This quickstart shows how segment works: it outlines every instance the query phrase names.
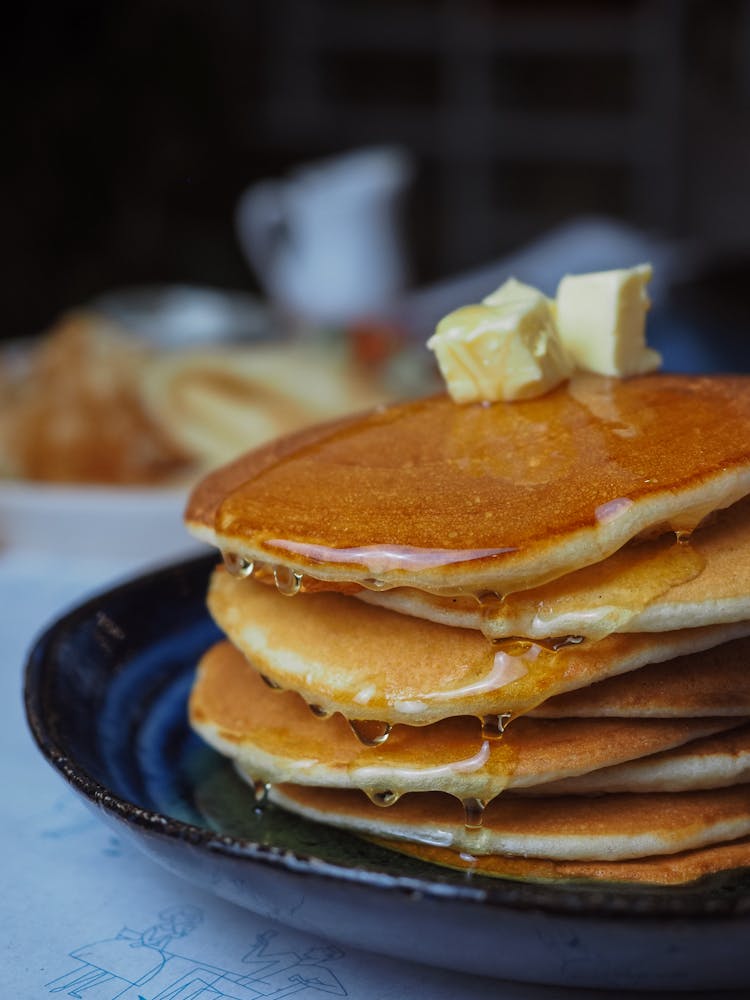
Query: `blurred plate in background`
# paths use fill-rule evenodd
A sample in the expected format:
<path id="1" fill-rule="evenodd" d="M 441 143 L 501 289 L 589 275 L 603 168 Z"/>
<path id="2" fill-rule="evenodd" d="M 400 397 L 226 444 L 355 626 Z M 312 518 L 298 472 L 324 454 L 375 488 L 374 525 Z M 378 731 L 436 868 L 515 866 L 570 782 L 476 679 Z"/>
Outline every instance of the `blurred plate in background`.
<path id="1" fill-rule="evenodd" d="M 61 557 L 67 560 L 99 560 L 116 563 L 123 574 L 139 566 L 153 565 L 201 550 L 187 535 L 182 523 L 182 514 L 187 490 L 178 488 L 85 486 L 0 481 L 0 547 L 28 553 L 30 557 Z"/>
<path id="2" fill-rule="evenodd" d="M 191 285 L 156 285 L 116 290 L 104 294 L 92 301 L 89 306 L 124 328 L 160 347 L 185 347 L 221 343 L 234 343 L 268 338 L 271 334 L 269 312 L 259 299 L 248 293 Z"/>

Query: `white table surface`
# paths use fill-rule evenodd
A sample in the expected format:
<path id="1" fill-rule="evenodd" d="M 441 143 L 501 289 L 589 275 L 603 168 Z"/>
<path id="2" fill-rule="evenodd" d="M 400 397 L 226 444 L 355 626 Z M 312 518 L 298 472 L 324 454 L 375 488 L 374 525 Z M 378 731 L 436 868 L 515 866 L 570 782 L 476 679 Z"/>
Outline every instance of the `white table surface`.
<path id="1" fill-rule="evenodd" d="M 26 728 L 22 705 L 22 667 L 33 638 L 62 611 L 123 576 L 123 560 L 55 558 L 9 547 L 0 552 L 0 635 L 4 656 L 0 673 L 0 759 L 3 808 L 0 826 L 0 939 L 2 946 L 3 985 L 0 995 L 18 1000 L 76 996 L 91 1000 L 219 1000 L 223 997 L 293 996 L 306 1000 L 332 995 L 369 1000 L 420 996 L 440 1000 L 484 997 L 505 1000 L 613 1000 L 627 994 L 550 988 L 491 981 L 376 956 L 348 948 L 325 953 L 318 950 L 324 943 L 209 895 L 162 869 L 96 818 L 40 756 Z M 328 986 L 302 985 L 299 972 L 310 968 Z M 136 560 L 126 569 L 131 576 L 139 567 Z M 245 977 L 243 991 L 236 984 L 238 974 Z M 220 969 L 229 975 L 219 984 Z"/>

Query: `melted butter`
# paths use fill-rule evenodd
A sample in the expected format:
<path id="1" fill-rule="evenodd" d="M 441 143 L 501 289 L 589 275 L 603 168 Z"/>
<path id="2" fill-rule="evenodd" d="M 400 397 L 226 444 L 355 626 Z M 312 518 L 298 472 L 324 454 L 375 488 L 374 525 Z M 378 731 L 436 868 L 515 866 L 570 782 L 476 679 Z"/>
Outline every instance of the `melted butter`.
<path id="1" fill-rule="evenodd" d="M 561 538 L 580 532 L 593 536 L 606 529 L 610 552 L 650 526 L 647 512 L 638 522 L 644 497 L 669 497 L 668 524 L 676 530 L 691 530 L 703 517 L 698 498 L 685 494 L 712 479 L 726 479 L 720 499 L 711 498 L 711 505 L 733 502 L 750 488 L 750 383 L 747 379 L 664 375 L 619 380 L 585 375 L 539 399 L 491 406 L 458 406 L 442 397 L 398 405 L 307 435 L 299 447 L 262 452 L 254 467 L 252 455 L 231 473 L 235 484 L 245 468 L 245 480 L 223 492 L 217 479 L 207 485 L 220 499 L 205 511 L 223 545 L 241 538 L 243 550 L 326 573 L 337 567 L 382 587 L 411 576 L 424 577 L 427 586 L 446 586 L 452 579 L 475 578 L 480 568 L 519 589 L 536 585 L 577 567 L 588 554 L 572 556 L 559 544 Z M 740 470 L 745 479 L 732 481 L 731 471 Z M 617 414 L 617 423 L 606 419 L 609 412 Z M 202 511 L 200 493 L 193 506 Z"/>

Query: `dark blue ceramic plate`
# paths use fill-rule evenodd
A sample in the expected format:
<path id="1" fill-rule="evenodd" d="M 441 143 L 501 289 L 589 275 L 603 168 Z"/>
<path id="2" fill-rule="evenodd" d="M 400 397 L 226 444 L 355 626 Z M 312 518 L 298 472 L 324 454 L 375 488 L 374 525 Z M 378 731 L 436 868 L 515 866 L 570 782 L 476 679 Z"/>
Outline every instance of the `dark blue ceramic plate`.
<path id="1" fill-rule="evenodd" d="M 204 591 L 213 559 L 200 559 L 136 579 L 85 604 L 53 625 L 34 647 L 27 666 L 26 701 L 29 724 L 43 755 L 88 802 L 166 868 L 225 898 L 289 925 L 369 950 L 512 980 L 575 986 L 633 989 L 709 989 L 750 987 L 750 877 L 741 872 L 682 889 L 640 890 L 588 884 L 539 884 L 483 879 L 433 867 L 383 850 L 347 834 L 287 815 L 272 807 L 258 812 L 249 790 L 226 763 L 192 734 L 186 722 L 186 701 L 196 661 L 219 634 L 204 609 Z"/>

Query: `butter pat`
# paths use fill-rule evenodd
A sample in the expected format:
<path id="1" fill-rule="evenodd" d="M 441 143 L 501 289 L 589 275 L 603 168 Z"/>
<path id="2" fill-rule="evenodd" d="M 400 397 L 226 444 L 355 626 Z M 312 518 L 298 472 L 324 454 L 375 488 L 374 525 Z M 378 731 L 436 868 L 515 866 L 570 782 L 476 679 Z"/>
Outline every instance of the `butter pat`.
<path id="1" fill-rule="evenodd" d="M 434 351 L 449 392 L 455 402 L 464 403 L 479 401 L 508 401 L 531 398 L 548 392 L 571 375 L 572 364 L 558 337 L 547 298 L 537 290 L 511 279 L 481 303 L 460 308 L 442 319 L 427 346 Z"/>
<path id="2" fill-rule="evenodd" d="M 546 304 L 548 308 L 554 307 L 553 301 L 548 298 L 537 288 L 521 282 L 514 278 L 509 278 L 493 292 L 482 300 L 484 305 L 495 306 L 501 306 L 511 303 L 520 303 L 525 302 L 531 306 L 535 306 L 542 302 Z"/>
<path id="3" fill-rule="evenodd" d="M 565 276 L 559 283 L 556 299 L 556 324 L 561 339 L 576 366 L 580 370 L 621 377 L 645 373 L 660 367 L 660 354 L 646 346 L 645 337 L 646 312 L 651 304 L 645 288 L 652 276 L 652 265 L 644 264 L 633 268 Z"/>

